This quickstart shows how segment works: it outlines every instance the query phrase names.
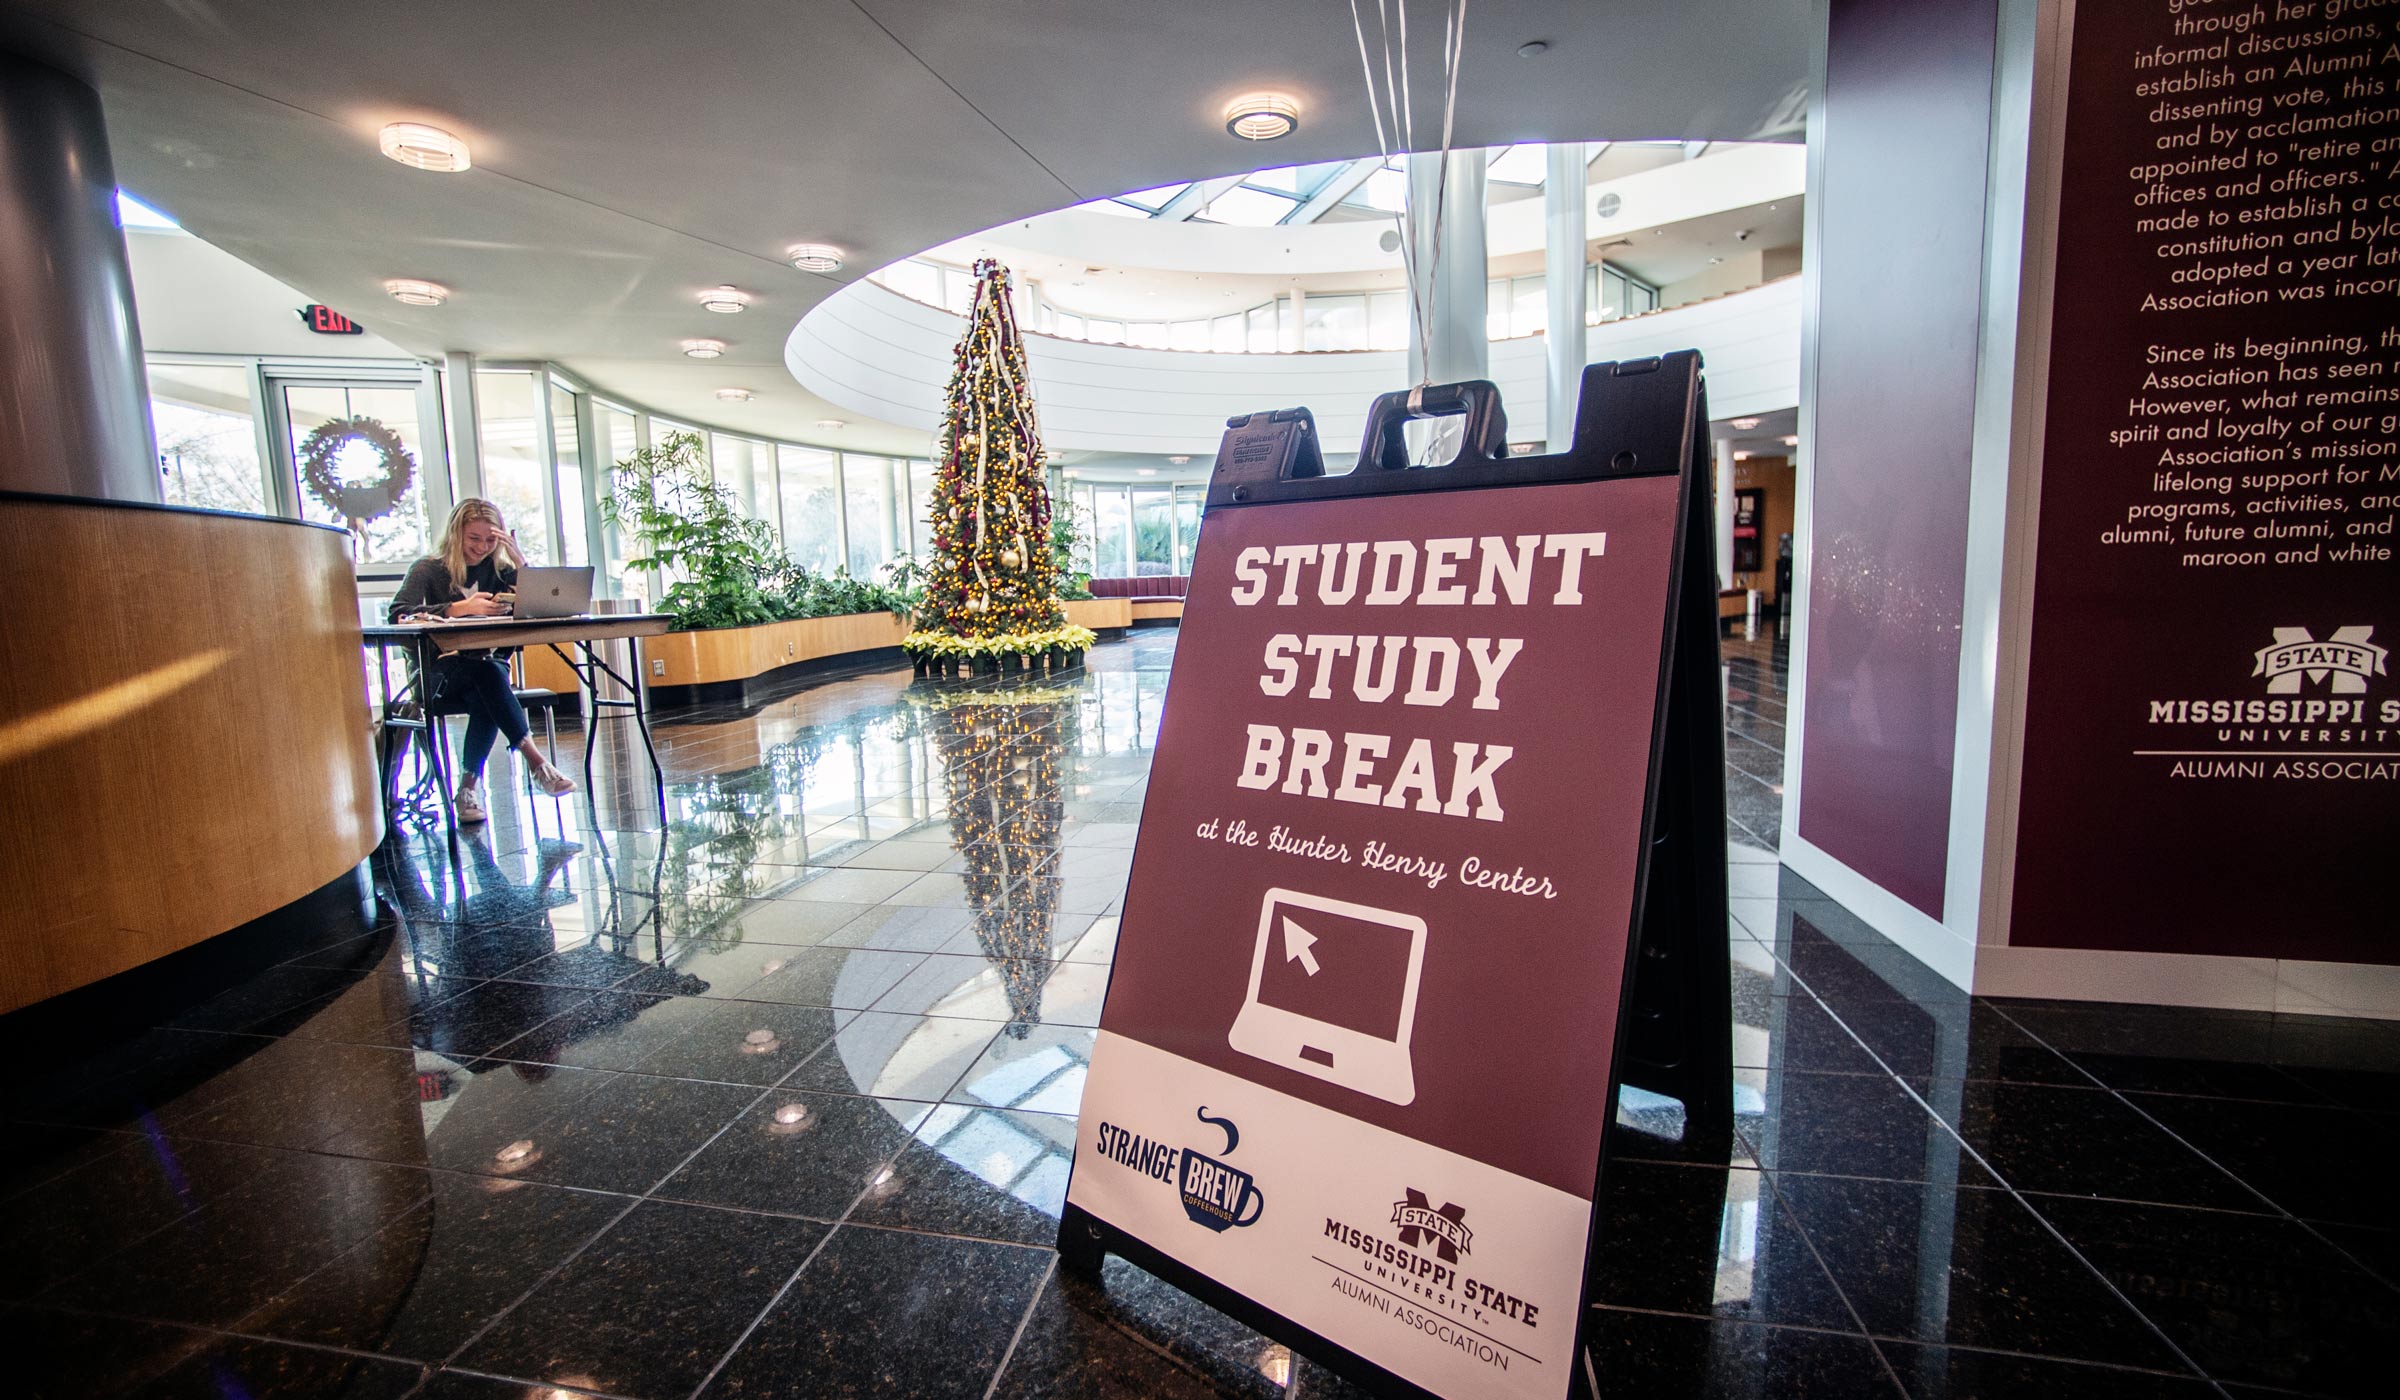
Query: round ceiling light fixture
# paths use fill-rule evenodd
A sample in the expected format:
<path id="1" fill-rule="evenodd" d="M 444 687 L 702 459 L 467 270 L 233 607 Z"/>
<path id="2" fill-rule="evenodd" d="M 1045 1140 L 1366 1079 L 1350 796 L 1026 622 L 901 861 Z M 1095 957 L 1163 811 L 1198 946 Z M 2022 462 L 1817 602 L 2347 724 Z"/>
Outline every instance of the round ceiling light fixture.
<path id="1" fill-rule="evenodd" d="M 752 391 L 746 389 L 729 387 L 716 390 L 715 397 L 722 401 L 737 403 L 748 402 L 754 397 Z"/>
<path id="2" fill-rule="evenodd" d="M 721 314 L 737 314 L 746 309 L 749 299 L 748 295 L 729 284 L 725 284 L 700 294 L 700 304 L 708 311 Z"/>
<path id="3" fill-rule="evenodd" d="M 1757 428 L 1762 420 L 1755 417 L 1744 417 L 1730 420 L 1730 426 L 1737 431 L 1749 431 Z"/>
<path id="4" fill-rule="evenodd" d="M 1189 455 L 1181 454 L 1171 455 L 1168 459 L 1171 464 L 1180 466 L 1189 464 L 1192 459 Z"/>
<path id="5" fill-rule="evenodd" d="M 833 245 L 818 243 L 799 243 L 787 249 L 787 259 L 795 269 L 808 273 L 827 274 L 838 271 L 844 265 L 845 255 L 843 250 Z"/>
<path id="6" fill-rule="evenodd" d="M 439 128 L 419 123 L 401 122 L 384 125 L 379 134 L 379 149 L 386 157 L 414 169 L 448 173 L 462 172 L 471 168 L 472 162 L 468 146 L 462 138 Z"/>
<path id="7" fill-rule="evenodd" d="M 686 356 L 697 359 L 713 359 L 722 356 L 727 348 L 727 342 L 715 339 L 700 338 L 684 340 L 680 344 L 680 348 Z"/>
<path id="8" fill-rule="evenodd" d="M 1298 130 L 1300 110 L 1297 100 L 1285 94 L 1268 92 L 1246 94 L 1228 104 L 1223 113 L 1227 132 L 1240 139 L 1259 142 L 1281 138 Z"/>
<path id="9" fill-rule="evenodd" d="M 1139 475 L 1146 477 L 1156 476 L 1158 473 L 1158 469 L 1145 467 L 1137 469 Z"/>
<path id="10" fill-rule="evenodd" d="M 831 431 L 841 429 L 847 426 L 846 421 L 835 418 L 823 418 L 815 421 L 814 426 L 820 429 Z"/>
<path id="11" fill-rule="evenodd" d="M 386 282 L 384 288 L 393 299 L 405 305 L 421 307 L 441 306 L 449 296 L 448 289 L 436 283 L 413 279 L 394 279 Z"/>

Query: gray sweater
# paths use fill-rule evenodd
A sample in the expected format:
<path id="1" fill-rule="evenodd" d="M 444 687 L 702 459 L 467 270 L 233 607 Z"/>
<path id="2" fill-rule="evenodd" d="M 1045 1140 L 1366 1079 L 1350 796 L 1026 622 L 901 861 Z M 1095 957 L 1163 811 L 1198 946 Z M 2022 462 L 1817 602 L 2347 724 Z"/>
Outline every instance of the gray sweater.
<path id="1" fill-rule="evenodd" d="M 426 557 L 414 562 L 391 601 L 387 615 L 388 621 L 397 622 L 412 612 L 444 610 L 451 603 L 464 598 L 466 590 L 452 581 L 447 564 L 439 557 Z M 489 594 L 510 591 L 514 586 L 515 570 L 506 566 L 499 552 L 495 551 L 482 562 L 469 568 L 467 581 Z"/>

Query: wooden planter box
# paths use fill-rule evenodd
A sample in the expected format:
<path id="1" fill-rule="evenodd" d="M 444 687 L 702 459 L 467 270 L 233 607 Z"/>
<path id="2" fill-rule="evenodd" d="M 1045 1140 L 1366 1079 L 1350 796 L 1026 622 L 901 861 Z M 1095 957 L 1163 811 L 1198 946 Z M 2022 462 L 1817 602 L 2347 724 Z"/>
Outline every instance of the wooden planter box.
<path id="1" fill-rule="evenodd" d="M 744 682 L 780 668 L 839 655 L 897 647 L 909 628 L 889 611 L 768 623 L 754 626 L 668 633 L 642 640 L 642 651 L 650 687 L 680 687 Z M 547 647 L 524 652 L 524 683 L 572 695 L 577 690 L 574 675 Z"/>
<path id="2" fill-rule="evenodd" d="M 1132 626 L 1134 618 L 1133 604 L 1129 598 L 1096 598 L 1085 600 L 1074 600 L 1063 603 L 1068 623 L 1088 627 L 1097 633 L 1126 629 Z"/>

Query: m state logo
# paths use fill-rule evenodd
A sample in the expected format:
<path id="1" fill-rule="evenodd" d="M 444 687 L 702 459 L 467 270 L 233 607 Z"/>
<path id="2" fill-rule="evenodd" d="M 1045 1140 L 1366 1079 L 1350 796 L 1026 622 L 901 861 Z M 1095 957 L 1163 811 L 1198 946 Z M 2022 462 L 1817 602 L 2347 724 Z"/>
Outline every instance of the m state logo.
<path id="1" fill-rule="evenodd" d="M 1465 1209 L 1461 1206 L 1448 1202 L 1437 1210 L 1431 1207 L 1429 1197 L 1415 1188 L 1404 1188 L 1404 1198 L 1393 1205 L 1390 1223 L 1398 1228 L 1398 1239 L 1402 1243 L 1421 1250 L 1430 1241 L 1439 1259 L 1445 1263 L 1457 1263 L 1462 1255 L 1471 1253 L 1472 1231 L 1463 1224 Z"/>
<path id="2" fill-rule="evenodd" d="M 2387 674 L 2387 650 L 2369 643 L 2375 629 L 2371 626 L 2344 626 L 2335 629 L 2327 639 L 2320 641 L 2305 627 L 2273 627 L 2274 644 L 2256 651 L 2252 676 L 2267 678 L 2266 691 L 2271 694 L 2299 694 L 2305 683 L 2323 683 L 2330 679 L 2329 694 L 2365 694 L 2370 677 Z"/>

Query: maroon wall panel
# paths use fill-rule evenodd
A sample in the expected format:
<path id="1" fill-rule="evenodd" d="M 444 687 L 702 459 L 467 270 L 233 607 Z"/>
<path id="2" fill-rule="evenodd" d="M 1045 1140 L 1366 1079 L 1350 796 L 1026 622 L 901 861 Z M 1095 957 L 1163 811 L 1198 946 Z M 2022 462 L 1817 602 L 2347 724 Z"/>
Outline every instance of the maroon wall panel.
<path id="1" fill-rule="evenodd" d="M 2070 72 L 2011 941 L 2012 945 L 2400 964 L 2389 877 L 2400 818 L 2400 699 L 2388 653 L 2400 620 L 2400 208 L 2391 162 L 2400 146 L 2400 59 L 2391 11 L 2085 4 L 2077 13 Z"/>
<path id="2" fill-rule="evenodd" d="M 1819 204 L 1822 238 L 1813 253 L 1819 276 L 1810 582 L 1799 835 L 1928 915 L 1940 918 L 1945 891 L 1984 237 L 1986 163 L 1996 23 L 1992 4 L 1899 0 L 1835 0 L 1831 7 Z"/>

